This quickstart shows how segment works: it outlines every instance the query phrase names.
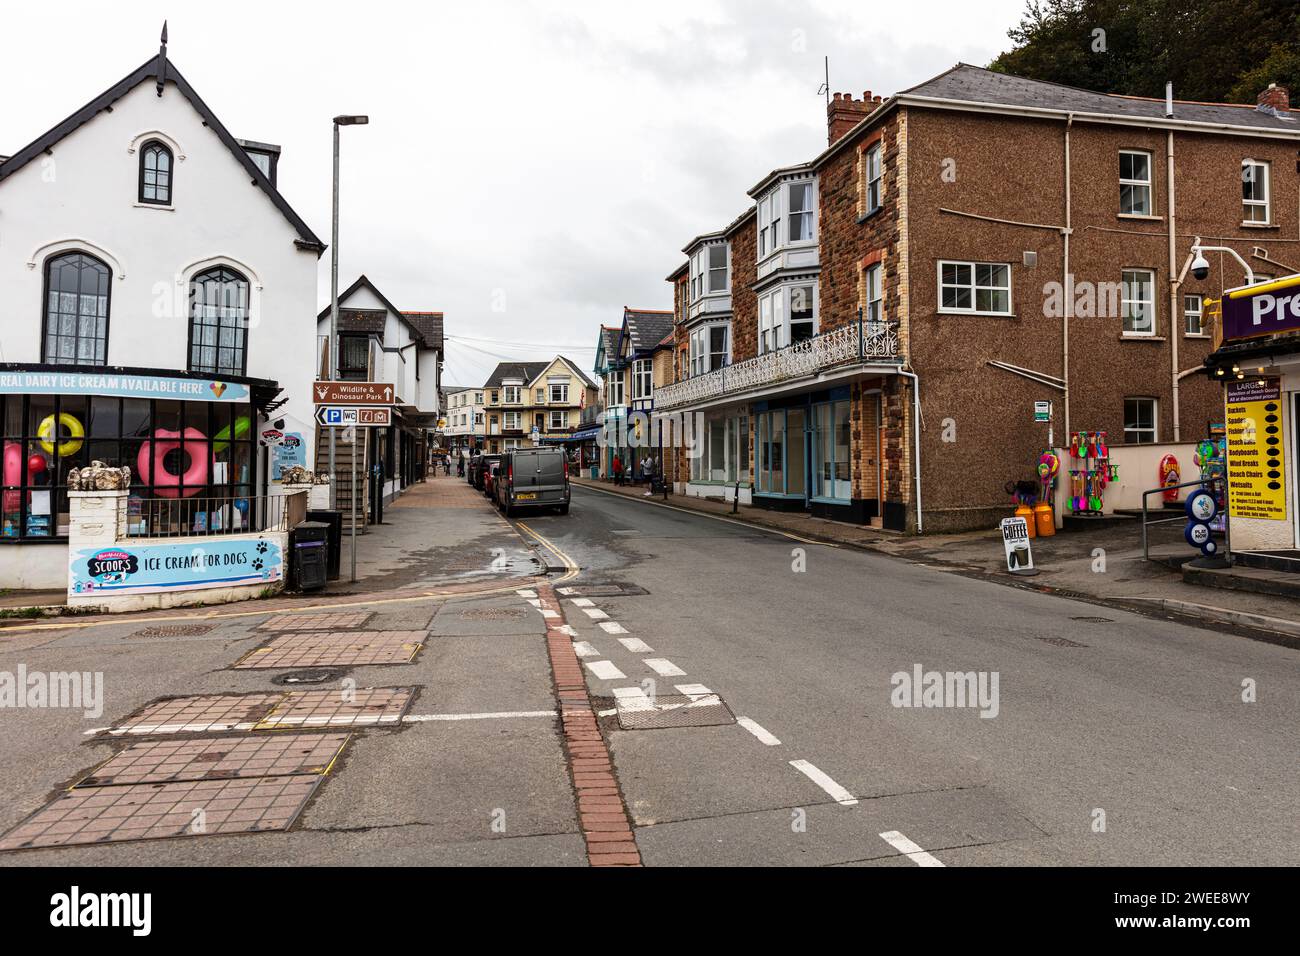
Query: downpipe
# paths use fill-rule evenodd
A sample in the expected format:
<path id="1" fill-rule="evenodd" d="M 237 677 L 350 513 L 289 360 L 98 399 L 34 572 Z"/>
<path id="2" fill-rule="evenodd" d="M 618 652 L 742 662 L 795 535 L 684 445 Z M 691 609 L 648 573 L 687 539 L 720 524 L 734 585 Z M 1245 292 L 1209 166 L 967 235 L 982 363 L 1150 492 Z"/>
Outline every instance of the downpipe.
<path id="1" fill-rule="evenodd" d="M 913 452 L 915 492 L 917 527 L 917 534 L 923 533 L 923 513 L 922 508 L 921 485 L 920 435 L 921 425 L 921 409 L 919 395 L 919 378 L 916 373 L 900 369 L 897 374 L 912 379 L 913 403 L 913 415 L 914 419 L 913 430 L 914 447 Z"/>

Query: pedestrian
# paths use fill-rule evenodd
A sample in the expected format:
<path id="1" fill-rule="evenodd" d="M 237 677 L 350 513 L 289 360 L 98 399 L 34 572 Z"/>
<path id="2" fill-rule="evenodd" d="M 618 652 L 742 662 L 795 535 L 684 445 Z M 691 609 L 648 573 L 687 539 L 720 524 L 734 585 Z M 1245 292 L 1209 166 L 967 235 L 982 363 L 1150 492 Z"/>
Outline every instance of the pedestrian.
<path id="1" fill-rule="evenodd" d="M 623 483 L 623 465 L 621 459 L 618 454 L 614 455 L 611 465 L 615 486 L 621 486 Z"/>

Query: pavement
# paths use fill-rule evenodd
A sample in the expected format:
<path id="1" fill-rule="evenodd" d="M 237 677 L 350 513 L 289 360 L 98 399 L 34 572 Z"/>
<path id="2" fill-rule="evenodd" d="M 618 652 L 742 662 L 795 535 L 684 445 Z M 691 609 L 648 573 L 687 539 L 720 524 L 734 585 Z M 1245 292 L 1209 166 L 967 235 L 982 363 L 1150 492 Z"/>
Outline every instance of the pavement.
<path id="1" fill-rule="evenodd" d="M 390 522 L 358 540 L 358 585 L 340 584 L 336 595 L 131 618 L 24 622 L 0 630 L 0 673 L 102 673 L 102 708 L 0 706 L 0 865 L 579 865 L 598 864 L 913 866 L 1102 864 L 1205 865 L 1293 864 L 1300 855 L 1300 823 L 1295 815 L 1300 688 L 1294 650 L 1213 625 L 998 583 L 974 564 L 981 542 L 969 540 L 970 565 L 937 562 L 921 552 L 886 553 L 576 486 L 570 514 L 526 514 L 509 523 L 457 478 L 435 478 L 386 511 Z M 214 788 L 238 773 L 306 797 L 214 799 L 153 777 L 136 793 L 109 773 L 138 744 L 174 745 L 199 740 L 203 753 L 167 773 Z M 338 756 L 287 770 L 230 769 L 237 746 L 330 733 L 347 735 Z M 91 832 L 163 838 L 9 850 L 14 843 Z M 366 688 L 401 688 L 406 710 L 352 717 Z M 351 661 L 333 666 L 259 667 L 277 647 Z M 193 717 L 214 703 L 171 700 L 211 694 L 233 716 L 226 724 Z M 315 724 L 283 723 L 310 693 L 321 694 Z M 364 662 L 378 645 L 404 650 L 388 665 Z M 159 719 L 150 707 L 192 707 L 185 719 Z M 216 827 L 193 830 L 197 810 Z"/>

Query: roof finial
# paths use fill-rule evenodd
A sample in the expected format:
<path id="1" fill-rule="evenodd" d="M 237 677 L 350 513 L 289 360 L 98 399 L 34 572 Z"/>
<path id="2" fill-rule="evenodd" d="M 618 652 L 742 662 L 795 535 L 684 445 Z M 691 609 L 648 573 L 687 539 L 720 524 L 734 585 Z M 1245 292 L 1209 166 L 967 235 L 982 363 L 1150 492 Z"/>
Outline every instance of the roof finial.
<path id="1" fill-rule="evenodd" d="M 164 20 L 160 38 L 160 48 L 155 72 L 157 95 L 162 96 L 166 78 L 168 32 L 167 21 Z"/>

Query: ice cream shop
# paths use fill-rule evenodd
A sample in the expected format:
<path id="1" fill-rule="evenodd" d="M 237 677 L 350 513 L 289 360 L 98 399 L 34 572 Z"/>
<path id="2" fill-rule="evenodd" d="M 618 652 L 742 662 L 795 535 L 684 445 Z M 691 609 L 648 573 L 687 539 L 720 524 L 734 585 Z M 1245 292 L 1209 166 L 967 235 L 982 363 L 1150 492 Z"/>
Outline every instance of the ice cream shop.
<path id="1" fill-rule="evenodd" d="M 1277 570 L 1300 572 L 1300 492 L 1296 474 L 1296 458 L 1300 436 L 1300 278 L 1298 274 L 1225 292 L 1221 302 L 1220 340 L 1206 362 L 1209 374 L 1224 385 L 1226 436 L 1227 491 L 1231 549 L 1234 562 Z"/>

